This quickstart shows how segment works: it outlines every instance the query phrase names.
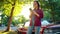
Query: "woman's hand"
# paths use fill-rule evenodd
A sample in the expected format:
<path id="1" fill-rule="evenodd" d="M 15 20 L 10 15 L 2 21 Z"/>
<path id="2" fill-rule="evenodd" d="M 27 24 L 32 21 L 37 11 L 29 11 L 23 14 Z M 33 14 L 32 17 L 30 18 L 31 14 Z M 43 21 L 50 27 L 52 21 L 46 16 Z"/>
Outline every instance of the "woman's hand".
<path id="1" fill-rule="evenodd" d="M 33 14 L 37 16 L 38 18 L 39 16 L 39 14 L 35 12 L 35 11 L 30 8 L 30 16 L 31 18 Z"/>
<path id="2" fill-rule="evenodd" d="M 33 14 L 37 15 L 39 18 L 39 14 L 34 11 L 33 10 Z"/>

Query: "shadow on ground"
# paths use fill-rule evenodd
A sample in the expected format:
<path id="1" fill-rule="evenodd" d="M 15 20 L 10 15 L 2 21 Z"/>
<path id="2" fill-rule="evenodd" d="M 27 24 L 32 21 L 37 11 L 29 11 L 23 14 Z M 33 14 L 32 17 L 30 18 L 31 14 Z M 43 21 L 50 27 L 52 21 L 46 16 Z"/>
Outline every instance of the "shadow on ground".
<path id="1" fill-rule="evenodd" d="M 3 32 L 5 33 L 1 32 L 0 33 L 1 34 L 16 34 L 18 33 L 14 31 L 10 31 L 8 32 Z"/>

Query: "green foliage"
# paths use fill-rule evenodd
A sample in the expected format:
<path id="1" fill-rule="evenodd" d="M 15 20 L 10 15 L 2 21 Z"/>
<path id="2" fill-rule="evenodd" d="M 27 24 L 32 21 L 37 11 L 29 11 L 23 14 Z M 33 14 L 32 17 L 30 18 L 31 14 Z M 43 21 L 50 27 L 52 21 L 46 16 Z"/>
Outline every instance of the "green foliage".
<path id="1" fill-rule="evenodd" d="M 26 19 L 22 14 L 19 19 L 18 19 L 20 23 L 24 23 L 28 21 L 28 19 Z"/>
<path id="2" fill-rule="evenodd" d="M 4 3 L 2 2 L 4 6 L 3 8 L 5 9 L 3 13 L 8 16 L 10 16 L 11 10 L 12 9 L 12 4 L 15 2 L 15 8 L 14 9 L 13 17 L 16 16 L 21 13 L 21 10 L 22 10 L 22 6 L 24 6 L 24 4 L 31 2 L 32 0 L 29 0 L 29 1 L 28 0 L 25 1 L 23 0 L 22 2 L 21 0 L 4 0 Z M 16 2 L 15 1 L 16 1 Z"/>
<path id="3" fill-rule="evenodd" d="M 9 19 L 9 17 L 5 15 L 4 15 L 3 14 L 2 23 L 2 25 L 3 23 L 6 27 Z"/>
<path id="4" fill-rule="evenodd" d="M 2 19 L 1 21 L 3 22 L 1 23 L 7 26 L 10 15 L 13 5 L 12 7 L 12 5 L 15 1 L 15 5 L 13 13 L 13 17 L 12 20 L 13 18 L 12 23 L 14 25 L 16 25 L 20 23 L 24 23 L 28 21 L 24 16 L 20 16 L 19 18 L 20 19 L 16 20 L 14 18 L 15 16 L 19 16 L 18 14 L 20 14 L 22 10 L 22 8 L 25 4 L 29 4 L 34 0 L 24 0 L 26 1 L 22 0 L 0 0 L 0 9 L 2 12 L 2 17 L 1 15 Z"/>
<path id="5" fill-rule="evenodd" d="M 13 19 L 12 22 L 13 25 L 16 26 L 21 23 L 17 20 Z"/>
<path id="6" fill-rule="evenodd" d="M 43 9 L 44 12 L 44 19 L 46 19 L 49 20 L 50 18 L 53 19 L 53 21 L 59 21 L 60 20 L 60 14 L 59 14 L 60 13 L 60 0 L 38 0 L 42 9 Z M 0 9 L 3 12 L 4 15 L 6 15 L 6 16 L 10 16 L 10 13 L 13 6 L 12 5 L 14 2 L 17 3 L 15 4 L 15 8 L 14 8 L 13 17 L 18 16 L 18 14 L 20 14 L 22 10 L 22 8 L 25 4 L 30 4 L 31 2 L 35 0 L 0 0 Z M 15 20 L 12 21 L 13 23 L 15 23 L 15 21 L 16 21 L 17 24 L 18 22 L 24 23 L 25 22 L 25 18 L 22 16 L 17 21 Z M 7 22 L 8 19 L 6 19 L 6 17 L 3 17 L 3 23 L 4 21 Z M 16 2 L 15 1 L 16 1 Z"/>
<path id="7" fill-rule="evenodd" d="M 20 16 L 18 16 L 14 18 L 13 16 L 12 24 L 15 26 L 17 26 L 19 24 L 23 24 L 29 20 L 27 19 L 22 15 Z"/>
<path id="8" fill-rule="evenodd" d="M 56 21 L 55 22 L 60 20 L 60 13 L 59 15 L 60 11 L 60 0 L 39 0 L 42 10 L 43 8 L 44 14 L 44 19 L 50 19 L 50 18 L 54 20 L 52 21 Z M 47 12 L 47 13 L 46 14 L 46 12 Z"/>
<path id="9" fill-rule="evenodd" d="M 10 16 L 11 10 L 13 6 L 12 5 L 14 2 L 14 0 L 5 0 L 4 3 L 5 1 L 4 6 L 5 9 L 3 13 L 8 16 Z M 16 7 L 15 5 L 13 16 L 16 16 L 17 13 L 18 15 L 21 11 L 20 12 L 21 8 L 20 6 L 16 1 L 16 5 L 15 3 Z"/>
<path id="10" fill-rule="evenodd" d="M 13 17 L 12 20 L 13 18 L 12 23 L 15 27 L 16 26 L 19 24 L 23 23 L 23 24 L 29 20 L 27 19 L 22 15 L 17 17 L 20 17 L 16 19 Z M 1 15 L 3 16 L 2 21 L 2 25 L 3 23 L 6 27 L 7 26 L 9 18 L 9 17 L 5 15 Z"/>

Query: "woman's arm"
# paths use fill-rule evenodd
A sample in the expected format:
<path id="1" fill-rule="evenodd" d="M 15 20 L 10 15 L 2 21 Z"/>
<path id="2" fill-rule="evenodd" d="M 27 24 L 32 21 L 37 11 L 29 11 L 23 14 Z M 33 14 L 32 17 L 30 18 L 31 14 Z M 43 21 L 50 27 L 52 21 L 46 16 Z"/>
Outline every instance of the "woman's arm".
<path id="1" fill-rule="evenodd" d="M 29 15 L 30 19 L 32 16 L 32 12 L 30 12 L 30 17 Z"/>
<path id="2" fill-rule="evenodd" d="M 39 16 L 39 14 L 34 11 L 33 12 L 38 18 Z"/>
<path id="3" fill-rule="evenodd" d="M 33 12 L 37 17 L 42 18 L 43 18 L 43 12 L 40 8 L 40 11 L 37 12 L 33 11 Z"/>
<path id="4" fill-rule="evenodd" d="M 33 12 L 33 11 L 30 7 L 29 11 L 30 9 L 30 16 L 29 16 L 31 19 Z"/>
<path id="5" fill-rule="evenodd" d="M 30 10 L 30 19 L 34 13 L 38 18 L 39 16 L 39 14 L 32 10 Z"/>

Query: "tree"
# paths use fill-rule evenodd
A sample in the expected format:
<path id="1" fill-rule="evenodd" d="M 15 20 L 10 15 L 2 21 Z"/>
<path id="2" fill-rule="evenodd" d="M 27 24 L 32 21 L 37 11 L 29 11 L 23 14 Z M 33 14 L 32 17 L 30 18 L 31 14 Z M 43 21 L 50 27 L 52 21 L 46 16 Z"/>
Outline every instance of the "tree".
<path id="1" fill-rule="evenodd" d="M 51 15 L 49 17 L 50 17 L 50 18 L 49 18 L 47 16 L 48 19 L 52 18 L 50 19 L 52 19 L 52 20 L 54 23 L 58 21 L 59 21 L 60 18 L 59 17 L 60 13 L 59 15 L 60 9 L 59 11 L 60 4 L 60 0 L 38 0 L 40 3 L 41 7 L 44 11 L 44 14 L 46 11 Z M 46 16 L 49 14 L 45 14 L 45 17 Z"/>
<path id="2" fill-rule="evenodd" d="M 13 2 L 11 11 L 10 18 L 8 22 L 8 25 L 6 31 L 9 31 L 12 20 L 14 8 L 15 8 L 15 5 L 17 1 L 15 0 L 13 1 L 15 2 Z"/>
<path id="3" fill-rule="evenodd" d="M 0 10 L 4 11 L 3 12 L 3 14 L 6 14 L 4 15 L 9 16 L 8 24 L 9 24 L 7 27 L 6 31 L 9 31 L 11 22 L 12 22 L 12 17 L 16 16 L 20 13 L 22 9 L 22 5 L 26 4 L 24 3 L 29 3 L 33 0 L 22 0 L 24 1 L 18 0 L 0 0 Z M 2 3 L 2 4 L 1 5 L 1 3 Z M 18 11 L 18 12 L 17 13 L 17 11 Z"/>
<path id="4" fill-rule="evenodd" d="M 15 0 L 13 4 L 12 4 L 11 15 L 10 13 L 10 18 L 8 22 L 8 25 L 6 31 L 9 31 L 10 27 L 12 21 L 13 13 L 15 6 L 16 0 Z"/>
<path id="5" fill-rule="evenodd" d="M 20 13 L 22 9 L 22 5 L 26 4 L 24 3 L 30 3 L 32 0 L 27 1 L 29 0 L 24 1 L 24 0 L 23 1 L 19 0 L 1 0 L 1 3 L 4 3 L 0 5 L 3 7 L 3 14 L 6 14 L 4 15 L 9 16 L 9 17 L 8 25 L 6 31 L 9 31 L 11 22 L 12 22 L 12 17 L 16 16 L 18 16 L 16 15 Z M 14 15 L 13 13 L 14 11 Z M 17 6 L 18 6 L 18 7 L 17 8 Z M 0 9 L 1 9 L 1 8 L 0 7 Z M 18 12 L 17 13 L 17 11 L 18 11 Z"/>

